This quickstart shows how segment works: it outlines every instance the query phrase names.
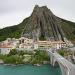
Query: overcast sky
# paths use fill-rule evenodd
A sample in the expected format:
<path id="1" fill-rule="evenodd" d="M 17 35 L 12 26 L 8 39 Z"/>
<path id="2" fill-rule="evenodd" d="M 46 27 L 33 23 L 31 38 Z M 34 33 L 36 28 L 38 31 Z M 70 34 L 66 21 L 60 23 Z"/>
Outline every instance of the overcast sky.
<path id="1" fill-rule="evenodd" d="M 27 17 L 32 13 L 33 9 L 36 4 L 42 6 L 46 5 L 50 10 L 51 8 L 51 10 L 56 16 L 67 19 L 68 20 L 75 22 L 75 0 L 0 0 L 0 28 L 2 28 L 8 26 L 15 25 L 23 21 L 23 19 Z"/>

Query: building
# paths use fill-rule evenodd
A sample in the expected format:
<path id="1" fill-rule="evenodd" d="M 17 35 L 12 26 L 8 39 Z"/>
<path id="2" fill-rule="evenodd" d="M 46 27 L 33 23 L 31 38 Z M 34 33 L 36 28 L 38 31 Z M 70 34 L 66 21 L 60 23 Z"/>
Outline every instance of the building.
<path id="1" fill-rule="evenodd" d="M 19 50 L 29 50 L 33 49 L 32 46 L 32 44 L 20 44 L 19 46 Z"/>
<path id="2" fill-rule="evenodd" d="M 36 42 L 34 42 L 33 47 L 34 50 L 38 49 L 38 43 Z"/>
<path id="3" fill-rule="evenodd" d="M 67 46 L 65 42 L 61 41 L 53 41 L 55 42 L 51 42 L 53 48 L 58 49 L 65 48 Z"/>
<path id="4" fill-rule="evenodd" d="M 41 49 L 47 49 L 51 47 L 51 41 L 38 41 L 38 48 Z"/>
<path id="5" fill-rule="evenodd" d="M 19 44 L 24 44 L 22 43 L 28 44 L 32 44 L 33 43 L 33 39 L 29 39 L 24 37 L 20 37 L 22 38 L 19 38 Z"/>
<path id="6" fill-rule="evenodd" d="M 0 53 L 4 55 L 5 54 L 9 54 L 10 50 L 15 49 L 18 47 L 19 43 L 17 39 L 14 39 L 14 40 L 10 38 L 6 39 L 6 40 L 1 42 L 0 45 Z"/>
<path id="7" fill-rule="evenodd" d="M 22 36 L 19 40 L 19 48 L 22 49 L 28 50 L 33 49 L 33 39 L 30 39 L 23 37 Z"/>
<path id="8" fill-rule="evenodd" d="M 0 50 L 1 54 L 8 54 L 9 53 L 11 49 L 24 50 L 22 51 L 27 50 L 43 49 L 45 50 L 48 49 L 52 48 L 55 49 L 59 49 L 64 48 L 68 45 L 64 42 L 62 41 L 43 41 L 37 40 L 39 41 L 34 41 L 33 39 L 25 38 L 26 37 L 22 37 L 18 39 L 13 38 L 9 38 L 4 41 L 0 42 Z"/>
<path id="9" fill-rule="evenodd" d="M 4 45 L 0 46 L 0 53 L 4 55 L 7 54 L 9 54 L 10 50 L 12 50 L 12 46 L 8 45 Z"/>
<path id="10" fill-rule="evenodd" d="M 38 41 L 38 48 L 43 49 L 47 49 L 51 48 L 58 49 L 65 48 L 66 47 L 66 43 L 62 41 Z"/>

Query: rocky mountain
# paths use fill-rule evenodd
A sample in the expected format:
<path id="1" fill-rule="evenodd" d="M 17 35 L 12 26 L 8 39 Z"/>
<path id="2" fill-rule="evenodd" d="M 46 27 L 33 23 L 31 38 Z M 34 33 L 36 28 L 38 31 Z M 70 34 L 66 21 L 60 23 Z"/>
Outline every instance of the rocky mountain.
<path id="1" fill-rule="evenodd" d="M 60 26 L 60 22 L 62 21 L 55 16 L 53 14 L 46 6 L 41 7 L 40 8 L 37 4 L 34 8 L 33 12 L 30 17 L 29 20 L 25 26 L 25 27 L 24 31 L 22 35 L 24 35 L 26 38 L 26 36 L 29 37 L 36 39 L 37 38 L 38 39 L 39 38 L 41 40 L 63 40 L 64 42 L 64 35 Z"/>
<path id="2" fill-rule="evenodd" d="M 12 37 L 18 38 L 22 36 L 30 38 L 34 38 L 36 40 L 40 39 L 41 40 L 61 40 L 65 41 L 64 37 L 65 38 L 66 38 L 70 40 L 74 40 L 75 36 L 75 23 L 68 21 L 67 21 L 56 16 L 52 13 L 50 9 L 49 9 L 45 6 L 39 7 L 37 4 L 34 8 L 33 12 L 32 12 L 31 16 L 30 16 L 24 20 L 23 21 L 23 22 L 18 25 L 13 26 L 4 28 L 5 29 L 0 29 L 0 41 L 4 40 L 8 37 L 14 38 Z"/>

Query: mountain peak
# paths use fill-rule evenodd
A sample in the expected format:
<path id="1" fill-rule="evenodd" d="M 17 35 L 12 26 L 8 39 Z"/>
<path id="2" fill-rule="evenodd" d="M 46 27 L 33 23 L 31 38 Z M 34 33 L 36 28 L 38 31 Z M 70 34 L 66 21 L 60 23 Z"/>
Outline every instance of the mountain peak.
<path id="1" fill-rule="evenodd" d="M 35 5 L 34 10 L 32 11 L 38 10 L 42 10 L 40 11 L 45 10 L 50 10 L 46 7 L 48 6 L 42 6 L 40 7 L 39 5 Z"/>
<path id="2" fill-rule="evenodd" d="M 24 36 L 27 37 L 31 37 L 35 39 L 37 38 L 45 40 L 52 40 L 50 39 L 59 40 L 64 40 L 64 38 L 61 28 L 59 28 L 59 24 L 57 20 L 57 19 L 53 14 L 47 7 L 48 6 L 44 6 L 40 7 L 37 5 L 35 5 L 34 9 L 31 16 L 30 17 L 30 18 L 27 25 L 25 26 L 26 28 L 24 32 L 23 33 Z"/>
<path id="3" fill-rule="evenodd" d="M 34 9 L 39 8 L 39 5 L 35 5 Z"/>
<path id="4" fill-rule="evenodd" d="M 12 37 L 17 38 L 18 38 L 22 36 L 35 39 L 36 40 L 40 40 L 38 39 L 43 40 L 53 40 L 57 41 L 60 40 L 64 41 L 64 37 L 68 38 L 68 39 L 72 40 L 74 39 L 75 41 L 75 23 L 70 22 L 59 18 L 54 15 L 51 11 L 51 10 L 46 7 L 48 6 L 41 6 L 41 7 L 37 5 L 35 5 L 34 9 L 30 17 L 27 18 L 23 20 L 23 22 L 18 25 L 4 28 L 2 29 L 0 29 L 0 41 L 2 41 L 9 37 L 14 38 Z"/>
<path id="5" fill-rule="evenodd" d="M 42 6 L 40 7 L 39 5 L 35 5 L 34 9 L 35 8 L 47 8 L 47 6 Z"/>

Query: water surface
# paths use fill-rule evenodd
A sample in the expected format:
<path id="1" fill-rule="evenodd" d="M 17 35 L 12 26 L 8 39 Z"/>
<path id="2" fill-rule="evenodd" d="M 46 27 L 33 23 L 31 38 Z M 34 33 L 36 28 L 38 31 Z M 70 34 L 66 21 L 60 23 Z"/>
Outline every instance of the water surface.
<path id="1" fill-rule="evenodd" d="M 51 65 L 47 64 L 48 65 L 43 65 L 39 67 L 30 65 L 14 66 L 16 67 L 12 66 L 10 66 L 0 65 L 0 75 L 61 75 L 61 73 L 60 68 L 53 68 Z"/>

